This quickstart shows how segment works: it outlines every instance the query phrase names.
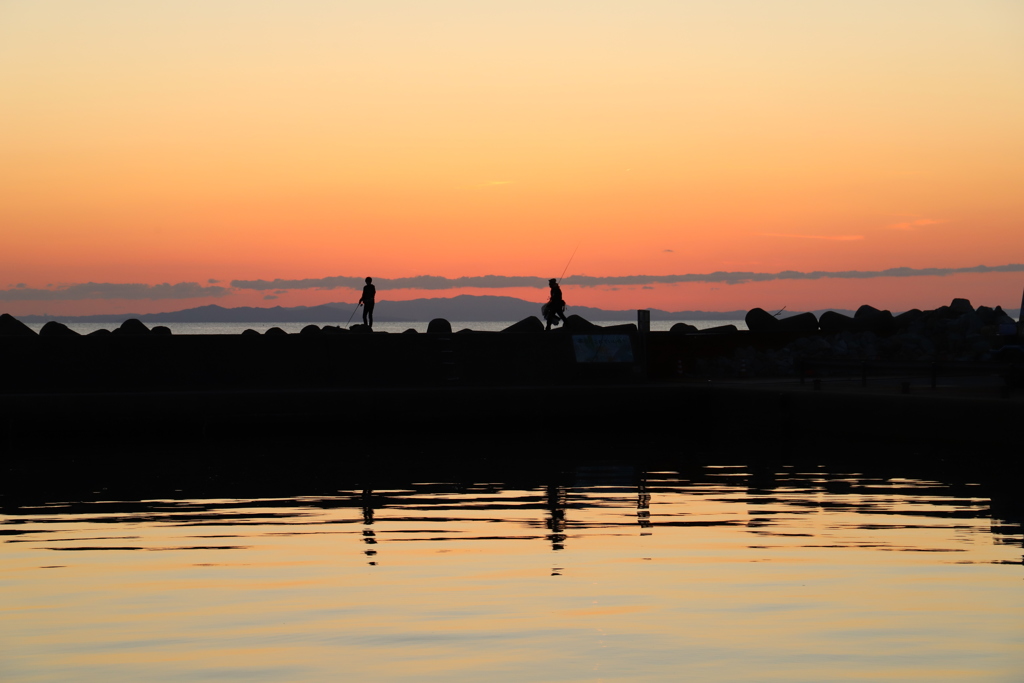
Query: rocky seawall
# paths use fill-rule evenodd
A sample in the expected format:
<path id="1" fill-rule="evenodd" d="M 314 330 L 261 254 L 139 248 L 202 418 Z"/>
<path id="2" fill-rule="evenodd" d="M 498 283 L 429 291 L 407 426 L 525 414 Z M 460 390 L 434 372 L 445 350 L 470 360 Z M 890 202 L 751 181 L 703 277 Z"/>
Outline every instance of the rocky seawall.
<path id="1" fill-rule="evenodd" d="M 59 323 L 49 323 L 38 334 L 9 315 L 0 316 L 0 352 L 5 361 L 0 383 L 0 452 L 19 453 L 45 443 L 54 448 L 129 440 L 188 443 L 335 435 L 355 428 L 364 440 L 408 438 L 407 447 L 449 441 L 556 444 L 560 447 L 593 449 L 600 443 L 678 449 L 698 439 L 743 439 L 762 448 L 860 438 L 991 445 L 1015 445 L 1014 429 L 1021 409 L 1023 356 L 1016 323 L 998 308 L 973 307 L 963 299 L 944 308 L 897 315 L 864 306 L 854 316 L 802 314 L 781 320 L 758 308 L 748 312 L 746 332 L 730 326 L 700 331 L 680 325 L 667 332 L 642 332 L 633 324 L 599 327 L 572 315 L 566 327 L 546 332 L 537 318 L 528 318 L 501 332 L 452 331 L 446 320 L 433 320 L 427 333 L 377 334 L 357 325 L 351 328 L 306 326 L 298 335 L 272 330 L 231 335 L 177 335 L 132 319 L 111 330 L 81 336 Z M 824 391 L 796 382 L 797 377 L 821 379 L 830 373 L 866 375 L 870 364 L 872 372 L 898 366 L 902 372 L 982 374 L 1000 381 L 1001 391 L 967 398 L 890 391 L 883 396 Z"/>
<path id="2" fill-rule="evenodd" d="M 740 354 L 737 360 L 743 361 L 754 374 L 781 375 L 798 373 L 802 361 L 962 362 L 985 362 L 1018 356 L 1013 349 L 1018 341 L 1018 324 L 999 307 L 974 306 L 966 299 L 955 299 L 947 306 L 925 311 L 914 309 L 897 315 L 866 305 L 860 307 L 852 317 L 833 312 L 824 312 L 817 321 L 812 314 L 803 314 L 780 320 L 760 309 L 753 309 L 745 316 L 748 327 L 752 333 L 795 331 L 800 335 L 790 343 L 769 352 Z M 720 363 L 719 371 L 730 371 L 726 365 Z M 705 372 L 715 372 L 715 367 L 708 367 Z"/>
<path id="3" fill-rule="evenodd" d="M 0 346 L 17 363 L 9 363 L 2 391 L 97 389 L 123 387 L 154 388 L 375 385 L 553 383 L 581 381 L 590 378 L 632 380 L 682 377 L 782 377 L 799 375 L 810 366 L 838 362 L 963 363 L 1023 361 L 1018 324 L 999 307 L 973 306 L 967 299 L 955 299 L 948 305 L 930 311 L 912 310 L 897 315 L 864 304 L 851 316 L 829 311 L 819 316 L 807 312 L 780 318 L 756 307 L 746 314 L 746 332 L 729 325 L 702 330 L 680 323 L 669 331 L 640 334 L 635 324 L 600 327 L 573 315 L 566 325 L 545 333 L 541 320 L 531 316 L 498 333 L 453 330 L 445 319 L 432 320 L 425 335 L 411 329 L 400 335 L 373 332 L 361 324 L 349 327 L 308 325 L 295 335 L 274 327 L 261 334 L 249 329 L 240 335 L 172 335 L 167 326 L 148 327 L 136 318 L 83 336 L 57 321 L 47 322 L 38 334 L 8 314 L 0 315 Z M 626 335 L 631 353 L 632 371 L 580 367 L 570 337 L 579 335 Z"/>
<path id="4" fill-rule="evenodd" d="M 966 299 L 955 299 L 947 306 L 927 311 L 913 310 L 897 315 L 865 305 L 852 317 L 829 311 L 817 318 L 809 312 L 780 319 L 757 307 L 746 314 L 747 331 L 730 325 L 702 330 L 680 323 L 667 332 L 640 332 L 635 324 L 600 327 L 573 315 L 564 326 L 547 332 L 535 316 L 523 320 L 500 332 L 453 331 L 447 320 L 433 319 L 424 335 L 411 330 L 401 334 L 375 333 L 361 325 L 344 327 L 308 325 L 295 335 L 274 327 L 261 334 L 249 329 L 239 335 L 172 335 L 168 327 L 149 327 L 132 318 L 117 327 L 80 335 L 59 322 L 49 321 L 38 334 L 8 314 L 0 315 L 0 350 L 8 360 L 0 385 L 2 393 L 60 392 L 289 389 L 373 386 L 500 386 L 638 382 L 691 378 L 751 378 L 812 376 L 872 365 L 975 367 L 979 364 L 1024 365 L 1018 324 L 998 307 L 974 307 Z M 596 357 L 581 355 L 586 343 L 607 346 Z"/>

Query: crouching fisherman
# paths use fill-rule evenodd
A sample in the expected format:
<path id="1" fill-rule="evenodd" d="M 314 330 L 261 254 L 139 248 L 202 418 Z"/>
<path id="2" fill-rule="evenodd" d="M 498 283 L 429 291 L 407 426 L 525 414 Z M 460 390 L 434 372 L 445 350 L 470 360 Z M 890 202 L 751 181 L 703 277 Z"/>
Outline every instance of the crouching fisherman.
<path id="1" fill-rule="evenodd" d="M 542 315 L 546 322 L 546 330 L 550 330 L 553 325 L 557 327 L 560 318 L 561 323 L 566 323 L 566 318 L 564 312 L 566 304 L 562 297 L 562 292 L 556 279 L 553 278 L 549 280 L 550 294 L 549 301 L 542 306 Z"/>

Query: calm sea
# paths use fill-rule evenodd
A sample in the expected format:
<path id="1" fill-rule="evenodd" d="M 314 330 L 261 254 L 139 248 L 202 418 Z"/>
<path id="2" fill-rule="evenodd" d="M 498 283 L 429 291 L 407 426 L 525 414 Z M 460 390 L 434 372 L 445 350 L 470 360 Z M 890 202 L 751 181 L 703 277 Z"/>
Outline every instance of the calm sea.
<path id="1" fill-rule="evenodd" d="M 324 325 L 344 325 L 345 321 L 329 321 L 327 322 L 305 323 L 146 323 L 148 327 L 163 325 L 171 329 L 173 334 L 238 334 L 247 329 L 252 329 L 262 333 L 273 327 L 279 327 L 288 333 L 296 333 L 309 324 Z M 676 322 L 685 322 L 702 329 L 731 324 L 740 329 L 747 329 L 743 320 L 681 320 L 679 321 L 652 321 L 651 330 L 668 330 Z M 486 322 L 473 322 L 451 321 L 453 331 L 468 329 L 482 331 L 499 331 L 512 325 L 516 321 Z M 428 322 L 376 322 L 373 328 L 378 332 L 400 333 L 410 328 L 426 333 Z M 115 329 L 119 323 L 84 323 L 74 322 L 67 325 L 72 329 L 83 334 L 100 329 Z M 606 326 L 622 324 L 626 321 L 593 321 L 599 325 Z M 37 331 L 42 328 L 43 323 L 28 323 L 29 327 Z M 359 321 L 354 319 L 353 324 Z"/>
<path id="2" fill-rule="evenodd" d="M 1024 574 L 1021 526 L 995 518 L 989 490 L 973 481 L 948 483 L 890 468 L 882 473 L 785 464 L 759 469 L 727 464 L 644 472 L 627 463 L 605 461 L 572 465 L 562 472 L 519 470 L 516 476 L 406 478 L 398 470 L 382 481 L 319 481 L 316 492 L 252 495 L 235 487 L 153 497 L 94 492 L 66 500 L 44 491 L 31 500 L 6 500 L 0 520 L 0 671 L 2 681 L 271 681 L 275 682 L 368 681 L 508 682 L 541 681 L 1021 681 L 1024 670 Z"/>

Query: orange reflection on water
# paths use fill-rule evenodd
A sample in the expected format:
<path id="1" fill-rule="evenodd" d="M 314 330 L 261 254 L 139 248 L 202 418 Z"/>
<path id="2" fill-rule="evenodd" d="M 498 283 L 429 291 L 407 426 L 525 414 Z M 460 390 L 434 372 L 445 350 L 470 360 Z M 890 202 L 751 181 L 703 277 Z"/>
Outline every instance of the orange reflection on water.
<path id="1" fill-rule="evenodd" d="M 111 502 L 13 510 L 2 518 L 2 642 L 0 656 L 6 680 L 203 680 L 229 675 L 254 680 L 311 681 L 342 676 L 371 680 L 674 680 L 683 670 L 704 680 L 960 680 L 1008 680 L 1022 665 L 1019 637 L 1024 598 L 1020 580 L 1020 532 L 994 536 L 986 498 L 928 481 L 780 470 L 767 477 L 742 467 L 708 468 L 693 480 L 669 473 L 639 475 L 630 468 L 578 468 L 570 481 L 538 486 L 411 484 L 404 488 L 347 490 L 328 497 Z"/>

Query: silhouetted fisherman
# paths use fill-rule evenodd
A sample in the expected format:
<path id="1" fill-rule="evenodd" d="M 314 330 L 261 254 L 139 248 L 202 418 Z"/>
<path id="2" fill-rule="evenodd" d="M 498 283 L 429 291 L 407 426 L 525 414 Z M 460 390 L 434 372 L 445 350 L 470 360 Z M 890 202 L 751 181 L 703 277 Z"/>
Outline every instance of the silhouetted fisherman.
<path id="1" fill-rule="evenodd" d="M 542 308 L 542 314 L 546 321 L 546 330 L 550 330 L 553 324 L 557 326 L 559 318 L 563 324 L 567 321 L 564 312 L 566 304 L 563 299 L 561 290 L 557 280 L 553 278 L 549 280 L 550 294 L 549 301 Z"/>
<path id="2" fill-rule="evenodd" d="M 358 303 L 364 307 L 362 315 L 363 324 L 372 329 L 373 321 L 373 311 L 375 304 L 375 296 L 376 290 L 371 277 L 365 277 L 365 285 L 362 291 L 362 295 Z"/>

